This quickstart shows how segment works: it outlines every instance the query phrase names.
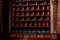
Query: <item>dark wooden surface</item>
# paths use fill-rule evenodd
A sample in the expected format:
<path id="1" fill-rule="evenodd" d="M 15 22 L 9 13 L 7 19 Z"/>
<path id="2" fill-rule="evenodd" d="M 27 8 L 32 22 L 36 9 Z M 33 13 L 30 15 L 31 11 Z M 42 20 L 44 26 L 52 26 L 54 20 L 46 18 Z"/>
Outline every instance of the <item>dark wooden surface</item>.
<path id="1" fill-rule="evenodd" d="M 0 0 L 0 34 L 2 31 L 2 0 Z"/>

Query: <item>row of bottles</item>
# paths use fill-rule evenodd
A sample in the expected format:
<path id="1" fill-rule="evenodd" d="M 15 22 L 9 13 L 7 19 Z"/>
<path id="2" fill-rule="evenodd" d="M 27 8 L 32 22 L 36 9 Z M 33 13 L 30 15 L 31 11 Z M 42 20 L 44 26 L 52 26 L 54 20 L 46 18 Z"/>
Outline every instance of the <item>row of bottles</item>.
<path id="1" fill-rule="evenodd" d="M 36 10 L 38 11 L 39 10 L 49 10 L 50 9 L 49 6 L 36 6 L 26 7 L 22 6 L 24 7 L 16 6 L 18 7 L 13 7 L 13 11 L 18 11 L 23 10 L 21 11 L 27 10 L 25 11 L 32 10 L 32 11 Z"/>
<path id="2" fill-rule="evenodd" d="M 18 34 L 16 35 L 9 35 L 12 37 L 16 37 L 22 39 L 20 38 L 24 39 L 23 38 L 25 39 L 32 38 L 48 38 L 52 37 L 48 34 L 49 35 L 45 34 L 46 35 L 38 34 Z"/>
<path id="3" fill-rule="evenodd" d="M 49 1 L 47 2 L 47 1 L 32 1 L 31 2 L 29 1 L 27 2 L 27 1 L 19 1 L 17 0 L 17 1 L 13 1 L 15 3 L 15 6 L 17 3 L 18 5 L 46 5 L 46 4 L 50 4 L 50 2 Z M 15 2 L 16 2 L 16 3 Z M 20 2 L 20 3 L 19 3 Z"/>
<path id="4" fill-rule="evenodd" d="M 16 17 L 12 18 L 12 21 L 15 21 L 13 20 L 18 21 L 49 21 L 50 19 L 50 17 Z"/>
<path id="5" fill-rule="evenodd" d="M 21 16 L 19 17 L 24 16 L 46 16 L 44 15 L 48 16 L 50 15 L 50 14 L 49 10 L 48 12 L 44 11 L 46 12 L 42 11 L 40 12 L 14 12 L 16 13 L 12 12 L 12 16 Z"/>
<path id="6" fill-rule="evenodd" d="M 49 27 L 50 25 L 50 23 L 48 22 L 15 22 L 17 23 L 12 22 L 12 26 L 15 27 L 13 26 L 19 27 L 17 26 L 22 27 L 22 26 L 27 27 L 39 27 L 37 26 L 42 27 L 46 27 L 44 26 Z"/>
<path id="7" fill-rule="evenodd" d="M 50 1 L 48 0 L 16 0 L 16 2 L 19 1 L 25 1 L 23 2 L 30 1 Z"/>
<path id="8" fill-rule="evenodd" d="M 40 30 L 39 29 L 37 30 L 33 29 L 35 30 L 13 30 L 14 33 L 24 33 L 22 34 L 26 33 L 35 34 L 45 34 L 50 33 L 50 30 L 49 29 L 45 30 L 46 29 Z"/>

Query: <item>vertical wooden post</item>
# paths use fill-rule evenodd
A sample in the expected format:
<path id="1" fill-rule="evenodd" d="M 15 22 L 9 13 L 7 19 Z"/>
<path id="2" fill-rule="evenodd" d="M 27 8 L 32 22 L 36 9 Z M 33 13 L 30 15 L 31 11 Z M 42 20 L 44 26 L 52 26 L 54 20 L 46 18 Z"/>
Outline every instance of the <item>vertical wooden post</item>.
<path id="1" fill-rule="evenodd" d="M 0 0 L 0 33 L 2 33 L 2 0 Z"/>

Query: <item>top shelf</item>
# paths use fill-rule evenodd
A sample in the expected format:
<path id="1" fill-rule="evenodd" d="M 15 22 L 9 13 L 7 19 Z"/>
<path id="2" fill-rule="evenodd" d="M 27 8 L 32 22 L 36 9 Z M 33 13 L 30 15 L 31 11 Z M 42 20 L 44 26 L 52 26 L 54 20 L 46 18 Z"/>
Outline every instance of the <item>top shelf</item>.
<path id="1" fill-rule="evenodd" d="M 37 2 L 46 1 L 50 2 L 50 0 L 17 0 L 13 2 L 35 2 L 36 1 Z"/>

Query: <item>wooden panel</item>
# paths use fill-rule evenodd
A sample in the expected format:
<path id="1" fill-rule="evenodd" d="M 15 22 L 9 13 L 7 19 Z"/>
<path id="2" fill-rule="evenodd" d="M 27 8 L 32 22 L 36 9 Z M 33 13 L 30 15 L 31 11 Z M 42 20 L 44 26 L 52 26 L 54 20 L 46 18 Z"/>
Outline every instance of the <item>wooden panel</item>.
<path id="1" fill-rule="evenodd" d="M 0 34 L 2 31 L 2 1 L 0 0 Z"/>

